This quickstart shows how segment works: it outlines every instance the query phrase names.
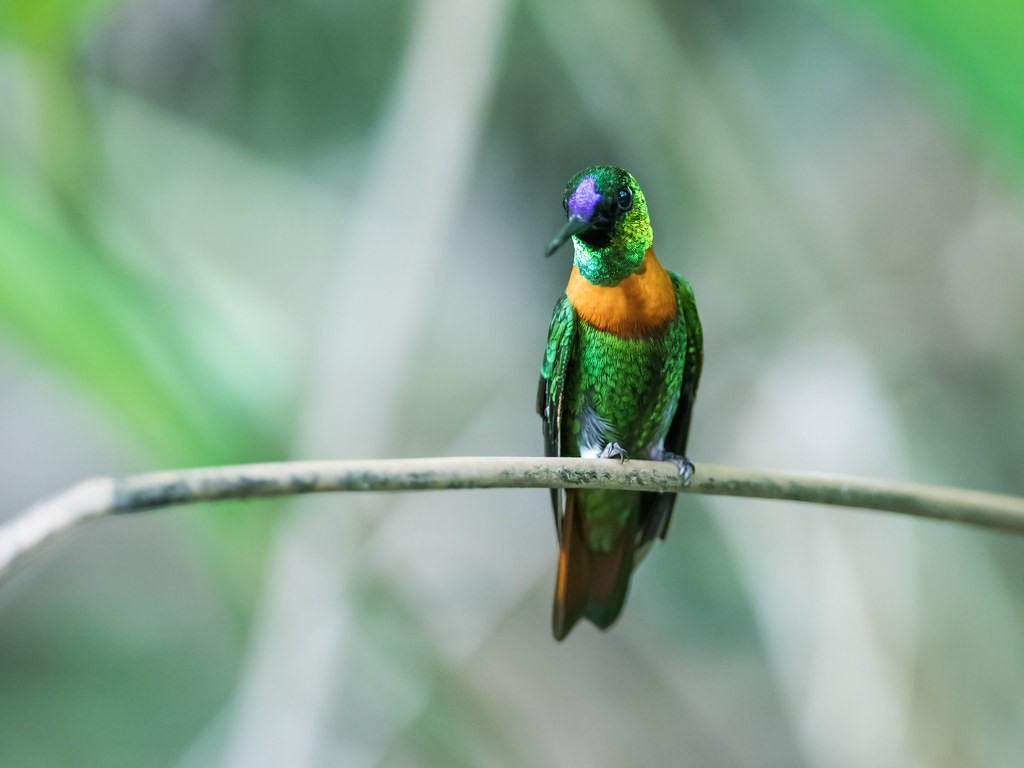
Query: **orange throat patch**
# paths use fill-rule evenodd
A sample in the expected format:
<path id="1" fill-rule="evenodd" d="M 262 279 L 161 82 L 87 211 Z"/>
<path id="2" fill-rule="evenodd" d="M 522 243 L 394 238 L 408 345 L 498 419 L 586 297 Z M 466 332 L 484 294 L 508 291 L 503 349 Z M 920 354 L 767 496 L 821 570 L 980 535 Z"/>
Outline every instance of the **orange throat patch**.
<path id="1" fill-rule="evenodd" d="M 597 286 L 588 282 L 574 264 L 566 292 L 579 317 L 592 326 L 621 337 L 638 337 L 648 335 L 660 329 L 677 316 L 678 311 L 676 290 L 668 273 L 659 263 L 651 247 L 646 252 L 640 270 L 613 286 Z"/>

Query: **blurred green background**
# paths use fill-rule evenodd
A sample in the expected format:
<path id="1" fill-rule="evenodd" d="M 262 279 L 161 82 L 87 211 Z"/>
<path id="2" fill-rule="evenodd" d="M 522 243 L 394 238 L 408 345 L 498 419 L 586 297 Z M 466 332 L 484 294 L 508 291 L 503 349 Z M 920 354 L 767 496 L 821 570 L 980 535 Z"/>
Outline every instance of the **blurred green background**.
<path id="1" fill-rule="evenodd" d="M 705 327 L 706 365 L 690 443 L 696 461 L 859 473 L 1024 494 L 1024 355 L 1024 4 L 1002 0 L 584 2 L 448 0 L 331 3 L 326 0 L 0 0 L 0 464 L 3 517 L 85 476 L 204 464 L 298 458 L 539 454 L 541 442 L 533 395 L 550 312 L 568 274 L 568 256 L 544 261 L 542 248 L 560 224 L 564 180 L 588 163 L 617 162 L 637 175 L 651 204 L 659 258 L 694 284 Z M 947 525 L 782 503 L 685 497 L 668 538 L 639 569 L 623 619 L 606 635 L 582 625 L 562 646 L 548 632 L 556 546 L 545 492 L 492 491 L 352 497 L 184 509 L 96 524 L 44 552 L 0 589 L 0 766 L 181 766 L 1020 766 L 1024 748 L 1024 540 Z"/>

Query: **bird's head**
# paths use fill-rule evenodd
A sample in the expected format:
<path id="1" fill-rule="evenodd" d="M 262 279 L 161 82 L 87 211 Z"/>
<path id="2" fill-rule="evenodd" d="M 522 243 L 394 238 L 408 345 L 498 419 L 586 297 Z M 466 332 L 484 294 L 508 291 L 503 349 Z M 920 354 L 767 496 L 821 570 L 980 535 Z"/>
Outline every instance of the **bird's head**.
<path id="1" fill-rule="evenodd" d="M 617 166 L 604 165 L 589 167 L 570 178 L 562 203 L 568 218 L 566 225 L 548 245 L 546 253 L 550 256 L 571 237 L 574 247 L 574 263 L 584 278 L 594 285 L 613 286 L 640 269 L 646 252 L 654 240 L 645 197 L 632 175 Z"/>

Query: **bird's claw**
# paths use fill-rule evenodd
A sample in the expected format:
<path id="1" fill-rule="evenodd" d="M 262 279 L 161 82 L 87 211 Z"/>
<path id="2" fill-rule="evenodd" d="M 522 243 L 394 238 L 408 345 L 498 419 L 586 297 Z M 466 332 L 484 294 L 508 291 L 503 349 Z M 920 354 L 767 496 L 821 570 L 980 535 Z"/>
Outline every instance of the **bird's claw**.
<path id="1" fill-rule="evenodd" d="M 689 485 L 691 479 L 694 473 L 695 469 L 694 465 L 688 457 L 676 454 L 669 451 L 663 451 L 654 458 L 657 460 L 671 462 L 677 467 L 679 475 L 682 476 L 684 486 Z"/>
<path id="2" fill-rule="evenodd" d="M 603 459 L 614 458 L 619 458 L 621 463 L 625 463 L 629 458 L 628 454 L 622 446 L 616 442 L 612 442 L 605 445 L 598 457 Z"/>

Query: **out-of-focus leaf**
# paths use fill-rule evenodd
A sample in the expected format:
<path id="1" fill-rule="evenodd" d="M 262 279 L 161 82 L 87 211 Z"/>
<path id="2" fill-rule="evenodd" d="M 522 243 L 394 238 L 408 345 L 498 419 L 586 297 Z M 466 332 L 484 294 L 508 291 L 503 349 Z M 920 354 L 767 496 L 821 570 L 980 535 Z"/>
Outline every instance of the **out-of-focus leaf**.
<path id="1" fill-rule="evenodd" d="M 246 361 L 238 358 L 217 370 L 205 364 L 198 352 L 204 329 L 197 328 L 189 310 L 190 297 L 164 295 L 84 239 L 75 237 L 50 210 L 0 182 L 0 319 L 8 332 L 18 337 L 32 352 L 59 366 L 108 402 L 120 419 L 170 463 L 214 463 L 277 457 L 278 437 L 268 415 L 248 406 L 221 374 L 226 370 L 234 374 Z M 226 342 L 220 352 L 231 359 L 235 347 Z M 220 329 L 208 328 L 206 335 L 216 335 Z"/>
<path id="2" fill-rule="evenodd" d="M 92 21 L 107 7 L 113 5 L 115 0 L 4 0 L 0 5 L 0 36 L 34 47 L 48 47 L 69 40 L 81 26 Z"/>
<path id="3" fill-rule="evenodd" d="M 882 0 L 844 0 L 850 12 L 862 17 L 866 13 L 878 18 L 889 39 L 895 39 L 905 52 L 922 61 L 933 74 L 938 88 L 951 94 L 956 103 L 965 109 L 970 120 L 1005 143 L 1009 142 L 1024 159 L 1024 90 L 1020 87 L 1024 78 L 1024 46 L 1020 43 L 1024 26 L 1024 4 L 1015 0 L 982 0 L 972 3 L 950 2 L 946 0 L 904 0 L 897 2 Z"/>

